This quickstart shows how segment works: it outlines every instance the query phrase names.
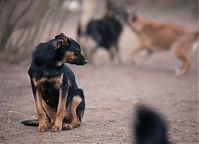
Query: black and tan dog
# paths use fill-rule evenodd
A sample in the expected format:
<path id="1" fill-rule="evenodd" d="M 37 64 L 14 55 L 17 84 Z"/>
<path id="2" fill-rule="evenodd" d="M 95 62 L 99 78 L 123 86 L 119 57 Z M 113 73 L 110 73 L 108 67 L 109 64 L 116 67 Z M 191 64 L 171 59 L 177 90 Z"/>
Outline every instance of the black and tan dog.
<path id="1" fill-rule="evenodd" d="M 121 34 L 123 30 L 123 26 L 122 23 L 123 19 L 127 18 L 127 14 L 126 11 L 124 11 L 123 7 L 115 5 L 112 1 L 108 0 L 106 2 L 106 10 L 105 14 L 102 18 L 98 19 L 93 19 L 89 20 L 85 26 L 81 25 L 81 21 L 78 26 L 77 33 L 77 39 L 82 43 L 88 43 L 88 41 L 92 40 L 95 44 L 93 48 L 89 53 L 87 49 L 86 52 L 90 62 L 94 63 L 94 55 L 99 48 L 103 48 L 104 49 L 109 53 L 110 57 L 111 61 L 112 60 L 117 57 L 120 62 L 121 62 L 121 58 L 119 50 L 119 41 Z"/>
<path id="2" fill-rule="evenodd" d="M 63 129 L 71 129 L 75 128 L 79 126 L 83 116 L 85 107 L 85 103 L 83 91 L 77 86 L 74 74 L 65 64 L 66 63 L 79 65 L 83 65 L 87 63 L 87 60 L 82 56 L 80 47 L 78 43 L 71 38 L 67 37 L 63 34 L 59 34 L 53 39 L 45 43 L 40 43 L 36 48 L 33 54 L 33 59 L 30 67 L 28 72 L 30 77 L 36 108 L 38 120 L 34 120 L 22 121 L 23 124 L 27 125 L 38 126 L 38 131 L 41 132 L 45 131 L 49 128 L 55 132 L 59 131 Z"/>

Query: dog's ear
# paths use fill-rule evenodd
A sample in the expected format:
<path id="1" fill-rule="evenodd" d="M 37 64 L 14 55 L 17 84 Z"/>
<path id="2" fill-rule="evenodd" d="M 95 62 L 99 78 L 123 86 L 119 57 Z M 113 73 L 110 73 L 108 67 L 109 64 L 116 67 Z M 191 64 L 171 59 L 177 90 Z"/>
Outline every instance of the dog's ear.
<path id="1" fill-rule="evenodd" d="M 67 38 L 64 33 L 60 33 L 60 34 L 55 36 L 55 39 L 60 39 L 65 40 Z"/>
<path id="2" fill-rule="evenodd" d="M 65 36 L 64 33 L 60 33 L 60 34 L 55 36 L 55 40 L 56 40 L 54 44 L 55 49 L 57 49 L 61 47 L 66 47 L 68 42 L 70 38 Z"/>

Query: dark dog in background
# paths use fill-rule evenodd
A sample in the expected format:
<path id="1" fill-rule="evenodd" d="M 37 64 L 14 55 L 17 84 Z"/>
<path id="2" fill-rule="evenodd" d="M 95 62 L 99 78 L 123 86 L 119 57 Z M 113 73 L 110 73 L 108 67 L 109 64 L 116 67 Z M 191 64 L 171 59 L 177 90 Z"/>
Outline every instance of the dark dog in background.
<path id="1" fill-rule="evenodd" d="M 151 109 L 145 106 L 140 106 L 137 108 L 136 115 L 137 117 L 134 123 L 134 130 L 136 142 L 136 144 L 170 144 L 167 134 L 167 127 L 165 122 L 163 118 L 158 113 Z"/>
<path id="2" fill-rule="evenodd" d="M 87 52 L 88 57 L 90 61 L 90 62 L 94 62 L 93 56 L 100 47 L 103 48 L 108 51 L 111 60 L 113 60 L 116 56 L 121 63 L 121 58 L 119 50 L 119 41 L 123 28 L 121 21 L 122 19 L 126 19 L 127 18 L 127 14 L 123 9 L 122 7 L 117 7 L 119 6 L 114 5 L 114 3 L 109 0 L 106 3 L 106 12 L 103 18 L 99 19 L 93 19 L 89 21 L 85 27 L 84 29 L 81 25 L 80 23 L 78 26 L 77 35 L 77 39 L 79 40 L 83 37 L 86 42 L 90 39 L 95 42 L 95 45 L 93 49 L 89 53 Z"/>
<path id="3" fill-rule="evenodd" d="M 36 126 L 38 125 L 38 131 L 41 132 L 46 131 L 49 127 L 53 131 L 57 132 L 63 129 L 71 129 L 75 128 L 79 126 L 83 116 L 85 107 L 85 102 L 84 97 L 83 90 L 78 88 L 75 78 L 74 73 L 64 64 L 66 63 L 78 65 L 83 65 L 87 63 L 87 60 L 82 56 L 80 47 L 78 43 L 71 38 L 67 37 L 63 34 L 59 34 L 53 39 L 45 43 L 40 43 L 36 48 L 33 54 L 32 62 L 28 72 L 30 77 L 32 88 L 34 98 L 37 112 L 38 120 L 32 120 L 22 121 L 22 124 Z"/>

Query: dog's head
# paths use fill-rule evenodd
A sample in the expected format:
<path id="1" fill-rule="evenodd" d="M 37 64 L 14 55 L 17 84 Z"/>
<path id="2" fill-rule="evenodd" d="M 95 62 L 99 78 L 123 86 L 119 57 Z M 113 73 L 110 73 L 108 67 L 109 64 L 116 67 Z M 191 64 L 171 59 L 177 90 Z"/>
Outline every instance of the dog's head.
<path id="1" fill-rule="evenodd" d="M 136 31 L 142 31 L 149 22 L 149 19 L 143 16 L 138 15 L 135 11 L 132 11 L 129 15 L 127 19 L 127 22 L 130 26 L 132 28 Z"/>
<path id="2" fill-rule="evenodd" d="M 115 3 L 112 2 L 114 1 L 108 0 L 106 2 L 106 13 L 107 15 L 115 17 L 120 19 L 126 22 L 129 15 L 127 11 L 124 7 L 120 5 L 116 5 Z"/>
<path id="3" fill-rule="evenodd" d="M 81 49 L 79 44 L 74 40 L 73 39 L 66 36 L 62 33 L 56 36 L 55 37 L 54 43 L 54 47 L 56 51 L 56 58 L 58 62 L 63 63 L 67 63 L 79 65 L 84 65 L 88 62 L 87 61 L 81 53 Z"/>

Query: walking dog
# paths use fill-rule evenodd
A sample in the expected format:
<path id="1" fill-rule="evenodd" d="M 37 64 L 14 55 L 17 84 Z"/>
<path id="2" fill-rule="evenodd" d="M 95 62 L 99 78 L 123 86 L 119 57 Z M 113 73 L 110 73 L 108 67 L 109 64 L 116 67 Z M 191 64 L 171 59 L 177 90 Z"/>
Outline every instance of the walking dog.
<path id="1" fill-rule="evenodd" d="M 192 44 L 198 39 L 199 33 L 199 32 L 192 32 L 187 29 L 184 28 L 177 25 L 169 24 L 165 24 L 153 21 L 143 16 L 140 16 L 134 13 L 135 14 L 130 14 L 127 21 L 130 27 L 137 35 L 139 39 L 140 43 L 139 47 L 134 50 L 131 54 L 130 60 L 131 58 L 131 61 L 134 56 L 142 51 L 146 50 L 147 52 L 147 57 L 145 57 L 145 59 L 150 56 L 153 52 L 160 50 L 166 50 L 170 49 L 181 62 L 182 64 L 179 69 L 175 70 L 176 75 L 180 75 L 184 74 L 190 70 L 191 65 L 191 61 L 189 56 L 189 52 L 190 52 L 192 48 Z"/>
<path id="2" fill-rule="evenodd" d="M 45 43 L 41 43 L 37 46 L 35 51 L 33 53 L 33 57 L 31 65 L 28 72 L 30 77 L 31 84 L 37 112 L 38 120 L 32 120 L 22 121 L 22 124 L 36 126 L 38 125 L 38 131 L 41 132 L 45 131 L 49 128 L 55 132 L 60 131 L 63 129 L 71 129 L 75 128 L 79 126 L 83 116 L 85 107 L 85 101 L 84 97 L 83 90 L 78 88 L 75 78 L 74 73 L 64 64 L 66 63 L 78 65 L 84 65 L 88 62 L 83 56 L 79 45 L 77 42 L 61 33 L 62 34 L 58 35 L 53 39 Z"/>
<path id="3" fill-rule="evenodd" d="M 167 134 L 167 127 L 165 122 L 163 118 L 156 112 L 150 108 L 149 108 L 145 106 L 139 106 L 137 109 L 136 115 L 136 119 L 134 122 L 134 131 L 136 142 L 136 144 L 170 144 Z"/>
<path id="4" fill-rule="evenodd" d="M 119 51 L 119 41 L 123 28 L 121 21 L 121 20 L 127 16 L 124 12 L 122 8 L 115 5 L 111 1 L 107 1 L 106 6 L 106 12 L 104 16 L 100 19 L 93 19 L 88 22 L 84 28 L 81 24 L 81 21 L 78 26 L 77 33 L 77 39 L 79 40 L 84 37 L 84 42 L 88 42 L 90 38 L 93 42 L 94 40 L 95 45 L 91 51 L 87 53 L 90 62 L 94 63 L 94 58 L 93 60 L 94 55 L 98 49 L 99 48 L 103 48 L 108 51 L 111 60 L 112 60 L 117 57 L 120 62 L 121 62 L 121 57 Z"/>

